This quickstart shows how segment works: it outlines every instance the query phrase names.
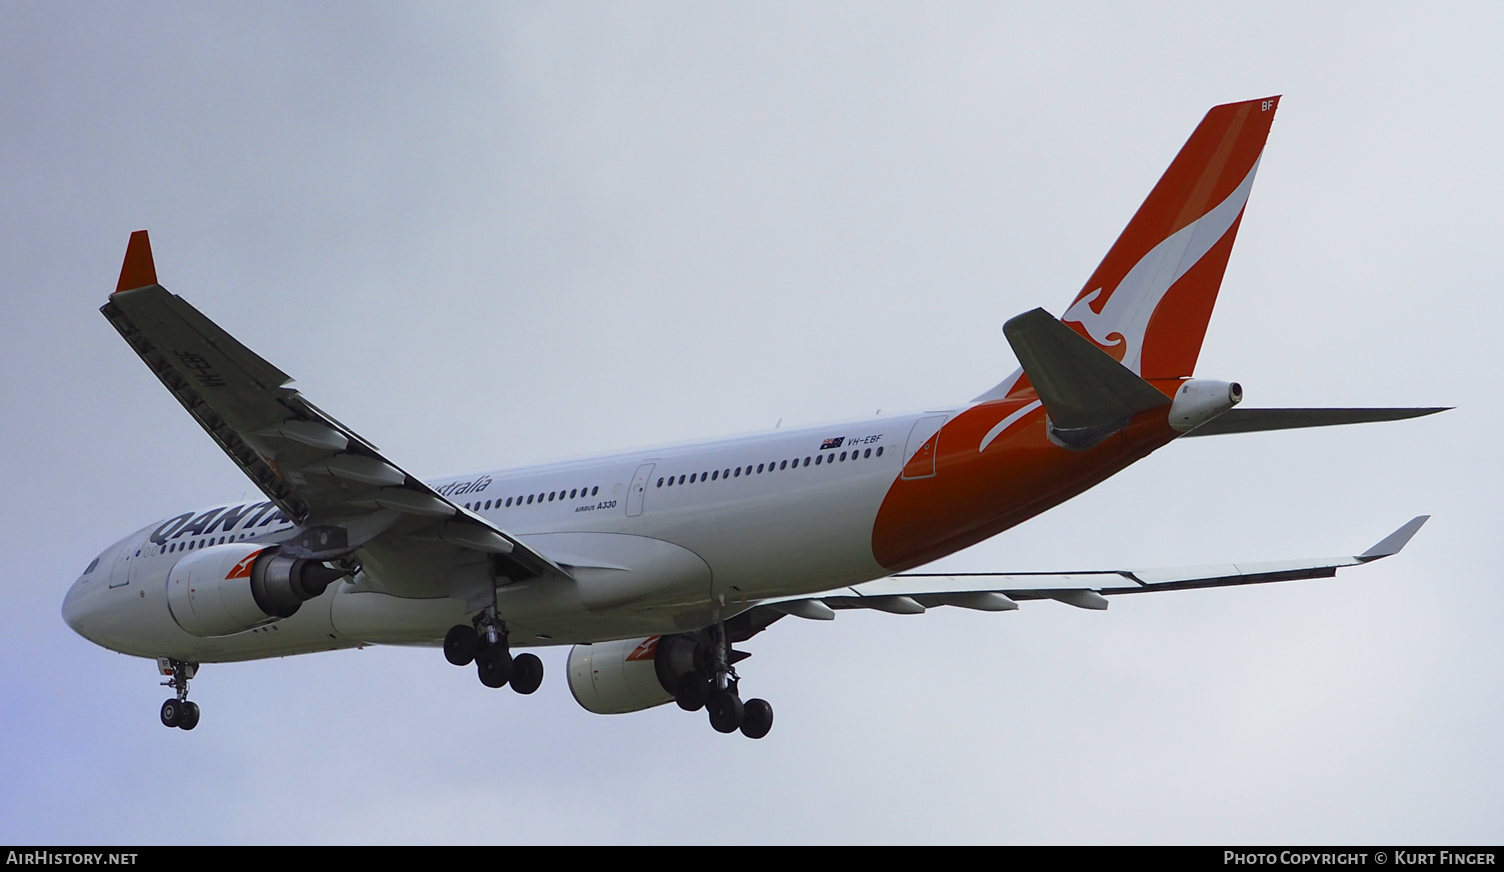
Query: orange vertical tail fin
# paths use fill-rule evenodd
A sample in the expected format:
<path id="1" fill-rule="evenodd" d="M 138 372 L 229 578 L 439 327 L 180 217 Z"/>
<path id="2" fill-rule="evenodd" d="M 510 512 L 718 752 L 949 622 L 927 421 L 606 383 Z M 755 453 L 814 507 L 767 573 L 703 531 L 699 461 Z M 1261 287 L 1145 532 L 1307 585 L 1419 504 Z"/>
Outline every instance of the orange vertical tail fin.
<path id="1" fill-rule="evenodd" d="M 1061 319 L 1145 379 L 1185 378 L 1192 374 L 1279 99 L 1270 98 L 1216 106 L 1208 112 Z"/>

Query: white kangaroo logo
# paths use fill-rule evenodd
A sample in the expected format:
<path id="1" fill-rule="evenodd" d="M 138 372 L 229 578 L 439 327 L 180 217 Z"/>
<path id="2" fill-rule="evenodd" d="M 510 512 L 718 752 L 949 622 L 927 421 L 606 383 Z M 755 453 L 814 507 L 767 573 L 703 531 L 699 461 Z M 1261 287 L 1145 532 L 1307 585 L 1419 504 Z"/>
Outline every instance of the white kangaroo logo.
<path id="1" fill-rule="evenodd" d="M 1227 198 L 1198 219 L 1165 239 L 1134 265 L 1110 293 L 1099 313 L 1089 305 L 1102 295 L 1103 289 L 1097 288 L 1079 298 L 1061 317 L 1061 322 L 1077 322 L 1094 341 L 1136 374 L 1140 373 L 1142 349 L 1148 324 L 1164 295 L 1187 272 L 1226 234 L 1243 210 L 1258 168 L 1261 155 L 1242 182 Z"/>

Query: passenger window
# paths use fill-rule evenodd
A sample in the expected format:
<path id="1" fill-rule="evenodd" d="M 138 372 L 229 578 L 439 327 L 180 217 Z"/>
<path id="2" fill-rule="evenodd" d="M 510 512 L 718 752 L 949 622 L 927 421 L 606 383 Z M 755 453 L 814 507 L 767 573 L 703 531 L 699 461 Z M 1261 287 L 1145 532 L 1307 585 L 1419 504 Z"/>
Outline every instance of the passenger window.
<path id="1" fill-rule="evenodd" d="M 823 459 L 823 455 L 816 455 L 815 458 L 815 465 L 821 465 Z"/>
<path id="2" fill-rule="evenodd" d="M 685 483 L 686 477 L 685 475 L 681 474 L 678 479 L 678 483 L 682 485 Z"/>
<path id="3" fill-rule="evenodd" d="M 756 470 L 758 474 L 761 474 L 764 470 L 764 466 L 763 464 L 759 464 Z"/>
<path id="4" fill-rule="evenodd" d="M 664 480 L 661 476 L 657 481 L 657 485 L 656 486 L 661 488 L 664 484 Z"/>
<path id="5" fill-rule="evenodd" d="M 534 501 L 534 495 L 529 494 L 527 498 L 527 504 L 531 505 Z"/>
<path id="6" fill-rule="evenodd" d="M 742 471 L 740 467 L 739 467 L 735 469 L 734 474 L 735 477 L 740 477 Z"/>
<path id="7" fill-rule="evenodd" d="M 872 454 L 872 449 L 868 448 L 863 453 L 863 458 L 870 458 Z"/>
<path id="8" fill-rule="evenodd" d="M 881 457 L 883 452 L 883 447 L 878 447 L 876 451 L 876 456 Z"/>
<path id="9" fill-rule="evenodd" d="M 592 488 L 591 495 L 593 496 L 597 494 L 600 487 L 596 486 Z"/>
<path id="10" fill-rule="evenodd" d="M 843 462 L 847 459 L 847 451 L 842 451 L 839 458 L 840 461 Z"/>

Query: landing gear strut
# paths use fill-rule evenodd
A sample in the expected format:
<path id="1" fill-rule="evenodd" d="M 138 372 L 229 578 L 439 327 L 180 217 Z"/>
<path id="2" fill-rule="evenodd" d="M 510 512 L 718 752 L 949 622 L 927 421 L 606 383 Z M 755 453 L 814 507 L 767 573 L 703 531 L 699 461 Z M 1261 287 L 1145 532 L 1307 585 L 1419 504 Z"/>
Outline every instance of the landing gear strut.
<path id="1" fill-rule="evenodd" d="M 758 698 L 743 702 L 739 694 L 739 678 L 733 664 L 735 660 L 747 656 L 733 651 L 724 621 L 708 628 L 707 635 L 695 653 L 695 668 L 680 675 L 673 688 L 676 703 L 686 711 L 706 710 L 712 728 L 721 733 L 732 733 L 739 730 L 748 738 L 759 739 L 767 735 L 773 723 L 773 709 L 767 701 Z"/>
<path id="2" fill-rule="evenodd" d="M 452 664 L 459 666 L 475 663 L 479 680 L 487 687 L 499 688 L 511 683 L 514 690 L 521 694 L 531 694 L 541 686 L 544 670 L 542 662 L 536 655 L 526 653 L 513 657 L 510 650 L 506 626 L 497 614 L 495 607 L 491 605 L 474 618 L 470 627 L 462 624 L 453 626 L 446 635 L 443 646 L 446 659 Z"/>
<path id="3" fill-rule="evenodd" d="M 173 689 L 176 695 L 163 702 L 160 713 L 161 720 L 164 726 L 190 730 L 196 727 L 200 718 L 200 711 L 197 704 L 187 700 L 190 679 L 196 674 L 197 664 L 172 659 L 158 658 L 159 668 L 163 674 L 170 677 L 161 684 Z"/>

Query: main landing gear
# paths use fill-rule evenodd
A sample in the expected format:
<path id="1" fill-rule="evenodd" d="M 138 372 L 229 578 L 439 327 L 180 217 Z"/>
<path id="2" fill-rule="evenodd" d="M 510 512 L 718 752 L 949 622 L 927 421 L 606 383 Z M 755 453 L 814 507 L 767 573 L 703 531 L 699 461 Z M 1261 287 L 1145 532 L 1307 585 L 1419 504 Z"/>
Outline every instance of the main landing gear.
<path id="1" fill-rule="evenodd" d="M 499 619 L 494 607 L 489 607 L 474 618 L 471 626 L 461 624 L 453 626 L 446 635 L 443 646 L 446 659 L 453 665 L 464 666 L 474 662 L 479 679 L 486 687 L 499 688 L 510 683 L 515 692 L 526 695 L 535 692 L 541 684 L 544 670 L 542 662 L 535 654 L 527 653 L 513 656 L 510 652 L 505 623 Z"/>
<path id="2" fill-rule="evenodd" d="M 189 681 L 196 673 L 198 665 L 177 660 L 158 658 L 159 668 L 163 674 L 170 677 L 161 684 L 176 691 L 175 697 L 167 699 L 162 705 L 160 715 L 164 726 L 190 730 L 196 727 L 200 718 L 200 710 L 197 704 L 187 700 Z"/>
<path id="3" fill-rule="evenodd" d="M 694 668 L 682 673 L 673 684 L 676 705 L 687 711 L 706 710 L 712 729 L 725 734 L 741 731 L 747 738 L 758 739 L 768 735 L 773 723 L 773 709 L 766 700 L 756 698 L 743 702 L 739 693 L 739 678 L 733 664 L 748 655 L 733 651 L 724 623 L 718 623 L 707 630 L 709 638 L 693 652 Z"/>

